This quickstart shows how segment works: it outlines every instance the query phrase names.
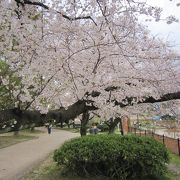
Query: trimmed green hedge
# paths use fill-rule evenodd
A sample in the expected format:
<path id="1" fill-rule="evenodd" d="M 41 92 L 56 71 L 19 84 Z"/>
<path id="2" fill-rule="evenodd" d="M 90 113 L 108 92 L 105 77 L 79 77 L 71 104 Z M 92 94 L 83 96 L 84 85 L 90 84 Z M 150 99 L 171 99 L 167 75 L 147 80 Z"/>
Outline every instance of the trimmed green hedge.
<path id="1" fill-rule="evenodd" d="M 153 139 L 145 137 L 129 136 L 122 136 L 113 134 L 115 135 L 105 135 L 87 136 L 79 138 L 73 139 L 70 141 L 64 143 L 62 147 L 55 151 L 54 156 L 54 160 L 60 165 L 65 165 L 69 170 L 74 172 L 79 175 L 87 175 L 95 176 L 99 175 L 113 178 L 114 179 L 141 179 L 148 176 L 157 177 L 163 175 L 166 171 L 166 164 L 169 160 L 168 152 L 164 145 L 160 143 Z"/>

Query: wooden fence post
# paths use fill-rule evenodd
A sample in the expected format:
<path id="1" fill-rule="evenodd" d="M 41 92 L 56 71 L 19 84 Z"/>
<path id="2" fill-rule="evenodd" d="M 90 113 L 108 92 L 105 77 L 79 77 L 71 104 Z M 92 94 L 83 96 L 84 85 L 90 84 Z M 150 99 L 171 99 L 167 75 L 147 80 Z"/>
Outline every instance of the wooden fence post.
<path id="1" fill-rule="evenodd" d="M 154 134 L 152 130 L 152 136 L 154 139 Z"/>
<path id="2" fill-rule="evenodd" d="M 165 144 L 165 137 L 163 133 L 163 144 Z"/>
<path id="3" fill-rule="evenodd" d="M 178 143 L 178 147 L 179 157 L 180 155 L 180 139 L 178 137 L 177 141 Z"/>

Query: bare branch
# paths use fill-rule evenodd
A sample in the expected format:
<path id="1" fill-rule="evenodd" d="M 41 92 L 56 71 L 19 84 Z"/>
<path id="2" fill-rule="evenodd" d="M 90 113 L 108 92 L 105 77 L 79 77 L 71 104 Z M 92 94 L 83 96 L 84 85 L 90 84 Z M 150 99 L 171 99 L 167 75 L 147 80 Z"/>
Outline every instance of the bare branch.
<path id="1" fill-rule="evenodd" d="M 43 88 L 42 86 L 40 90 L 35 93 L 37 94 L 33 97 L 32 101 L 28 102 L 27 106 L 25 108 L 26 111 L 32 104 L 36 99 L 39 95 L 40 96 L 43 91 L 47 86 L 49 83 L 54 77 L 55 76 L 51 76 L 43 86 Z"/>
<path id="2" fill-rule="evenodd" d="M 50 8 L 48 6 L 41 2 L 38 2 L 27 0 L 22 1 L 18 0 L 14 0 L 16 1 L 18 6 L 21 5 L 23 7 L 26 5 L 32 5 L 41 7 L 45 9 L 50 10 Z M 96 22 L 94 20 L 91 16 L 86 16 L 74 17 L 70 17 L 66 15 L 59 11 L 54 10 L 56 11 L 55 12 L 61 15 L 62 15 L 62 17 L 69 20 L 70 21 L 74 21 L 83 19 L 87 19 L 92 20 L 95 25 L 97 26 Z"/>

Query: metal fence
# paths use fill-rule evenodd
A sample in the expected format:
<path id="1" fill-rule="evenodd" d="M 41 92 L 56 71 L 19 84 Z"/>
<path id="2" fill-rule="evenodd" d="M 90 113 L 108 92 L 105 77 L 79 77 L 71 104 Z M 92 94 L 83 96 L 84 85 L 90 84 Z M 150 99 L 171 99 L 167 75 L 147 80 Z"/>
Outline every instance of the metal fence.
<path id="1" fill-rule="evenodd" d="M 180 156 L 180 139 L 178 138 L 176 139 L 168 137 L 164 135 L 161 135 L 157 134 L 150 130 L 143 130 L 138 128 L 130 127 L 129 129 L 129 133 L 130 132 L 134 134 L 140 136 L 147 136 L 152 137 L 158 141 L 164 144 L 167 148 L 168 149 L 172 152 Z"/>

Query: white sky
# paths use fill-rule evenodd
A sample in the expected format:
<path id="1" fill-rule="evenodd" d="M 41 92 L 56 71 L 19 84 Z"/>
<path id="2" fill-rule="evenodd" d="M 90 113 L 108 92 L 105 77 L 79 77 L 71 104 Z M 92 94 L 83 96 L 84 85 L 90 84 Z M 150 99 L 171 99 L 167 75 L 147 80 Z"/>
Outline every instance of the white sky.
<path id="1" fill-rule="evenodd" d="M 176 22 L 168 25 L 167 23 L 162 21 L 160 22 L 155 22 L 154 20 L 150 22 L 145 22 L 146 25 L 148 25 L 148 29 L 150 29 L 151 30 L 153 35 L 157 35 L 158 37 L 162 38 L 166 41 L 167 41 L 171 42 L 171 46 L 172 44 L 176 50 L 180 53 L 180 6 L 178 8 L 175 4 L 180 3 L 180 0 L 171 0 L 173 1 L 167 0 L 147 0 L 147 3 L 150 5 L 157 6 L 163 8 L 162 18 L 164 18 L 170 15 L 174 15 L 175 17 L 179 19 L 179 22 L 177 24 Z"/>

